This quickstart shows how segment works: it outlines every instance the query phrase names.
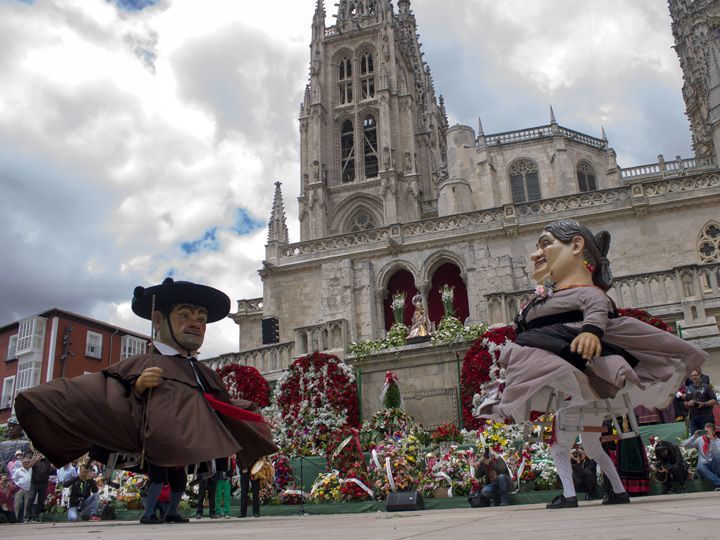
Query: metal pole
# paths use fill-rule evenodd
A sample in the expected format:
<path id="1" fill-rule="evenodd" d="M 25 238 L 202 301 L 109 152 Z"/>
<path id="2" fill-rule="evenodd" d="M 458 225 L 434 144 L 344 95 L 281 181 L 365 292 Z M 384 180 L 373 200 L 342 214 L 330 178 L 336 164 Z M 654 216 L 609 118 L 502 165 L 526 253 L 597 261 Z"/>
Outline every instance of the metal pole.
<path id="1" fill-rule="evenodd" d="M 455 352 L 456 360 L 457 382 L 457 397 L 458 417 L 459 421 L 458 422 L 460 429 L 463 429 L 464 425 L 463 418 L 462 401 L 461 388 L 461 373 L 459 353 Z"/>

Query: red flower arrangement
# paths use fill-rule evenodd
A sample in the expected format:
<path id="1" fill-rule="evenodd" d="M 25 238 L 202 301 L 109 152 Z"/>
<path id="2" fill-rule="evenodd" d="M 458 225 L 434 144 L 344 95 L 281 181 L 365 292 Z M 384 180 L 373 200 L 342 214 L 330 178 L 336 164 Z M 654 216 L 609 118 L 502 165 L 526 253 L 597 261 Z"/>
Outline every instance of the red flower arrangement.
<path id="1" fill-rule="evenodd" d="M 434 442 L 463 442 L 463 437 L 458 427 L 453 423 L 445 423 L 437 427 L 431 434 L 431 440 Z"/>
<path id="2" fill-rule="evenodd" d="M 241 399 L 247 400 L 254 403 L 259 407 L 266 407 L 270 405 L 270 387 L 267 381 L 256 368 L 249 366 L 233 364 L 222 367 L 216 370 L 223 382 L 232 400 Z"/>
<path id="3" fill-rule="evenodd" d="M 275 485 L 280 491 L 288 488 L 294 488 L 295 484 L 294 473 L 289 458 L 283 454 L 277 453 L 272 456 L 271 459 L 275 472 L 275 476 L 274 481 Z"/>
<path id="4" fill-rule="evenodd" d="M 347 427 L 359 427 L 359 407 L 356 382 L 351 368 L 335 356 L 316 352 L 294 361 L 278 384 L 276 392 L 277 404 L 282 424 L 282 436 L 290 453 L 298 453 L 306 455 L 324 453 L 331 432 Z"/>
<path id="5" fill-rule="evenodd" d="M 493 357 L 489 349 L 490 344 L 498 346 L 503 345 L 507 340 L 515 341 L 516 337 L 515 332 L 511 325 L 490 329 L 477 339 L 465 355 L 461 372 L 461 397 L 464 428 L 471 430 L 480 428 L 484 421 L 472 416 L 473 402 L 473 396 L 480 391 L 481 385 L 490 380 L 489 371 L 493 362 Z"/>
<path id="6" fill-rule="evenodd" d="M 645 310 L 632 308 L 620 308 L 617 313 L 621 316 L 625 316 L 635 318 L 662 330 L 673 333 L 672 328 L 666 323 L 660 319 L 653 316 Z"/>

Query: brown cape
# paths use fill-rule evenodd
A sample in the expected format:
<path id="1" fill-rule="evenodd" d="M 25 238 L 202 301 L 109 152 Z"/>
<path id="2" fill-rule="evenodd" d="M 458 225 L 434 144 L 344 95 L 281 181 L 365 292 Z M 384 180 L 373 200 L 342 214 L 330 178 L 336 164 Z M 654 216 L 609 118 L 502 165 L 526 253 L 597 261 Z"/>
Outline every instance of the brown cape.
<path id="1" fill-rule="evenodd" d="M 22 392 L 16 397 L 15 410 L 19 422 L 35 446 L 55 465 L 63 465 L 87 453 L 93 446 L 124 453 L 141 453 L 144 447 L 146 460 L 159 466 L 185 466 L 237 454 L 242 466 L 250 466 L 259 458 L 277 451 L 268 424 L 238 421 L 220 415 L 210 408 L 199 389 L 188 360 L 172 356 L 147 354 L 131 357 L 98 373 L 89 374 L 70 379 L 57 379 Z M 231 401 L 219 376 L 205 365 L 196 364 L 210 387 L 210 393 L 220 400 L 259 413 L 255 404 L 245 400 Z M 163 379 L 160 385 L 140 395 L 133 390 L 133 383 L 145 368 L 156 366 L 163 369 Z"/>

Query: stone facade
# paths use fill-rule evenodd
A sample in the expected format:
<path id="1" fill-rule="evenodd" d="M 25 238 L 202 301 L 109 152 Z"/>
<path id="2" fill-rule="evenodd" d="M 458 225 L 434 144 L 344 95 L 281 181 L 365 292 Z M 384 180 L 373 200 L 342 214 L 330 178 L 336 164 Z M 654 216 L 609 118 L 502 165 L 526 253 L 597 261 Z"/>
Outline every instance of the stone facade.
<path id="1" fill-rule="evenodd" d="M 339 1 L 337 25 L 326 29 L 324 5 L 319 1 L 313 21 L 310 80 L 300 112 L 302 189 L 300 199 L 301 242 L 288 243 L 279 185 L 276 194 L 263 270 L 263 299 L 241 300 L 263 308 L 232 315 L 240 328 L 241 352 L 209 360 L 214 365 L 232 362 L 255 364 L 271 379 L 277 378 L 293 357 L 315 350 L 327 350 L 343 356 L 349 342 L 383 337 L 390 281 L 399 270 L 410 272 L 416 289 L 427 298 L 437 270 L 448 263 L 456 266 L 466 286 L 471 321 L 509 322 L 532 285 L 529 256 L 544 225 L 559 218 L 576 218 L 594 229 L 607 229 L 613 237 L 609 256 L 617 282 L 612 293 L 621 307 L 648 308 L 714 354 L 707 371 L 720 381 L 720 338 L 715 316 L 720 314 L 720 175 L 713 150 L 695 158 L 666 161 L 660 156 L 657 164 L 620 169 L 603 130 L 598 138 L 560 126 L 551 109 L 549 125 L 493 134 L 461 125 L 448 128 L 442 99 L 435 99 L 429 67 L 423 63 L 409 0 L 399 0 L 396 13 L 389 1 Z M 454 351 L 417 345 L 355 362 L 361 372 L 364 414 L 372 414 L 386 368 L 401 371 L 403 394 L 420 420 L 429 425 L 457 418 L 456 402 L 449 397 L 458 385 Z M 261 316 L 279 319 L 279 344 L 260 346 L 258 326 Z M 676 40 L 682 38 L 686 22 L 678 2 L 671 2 Z M 711 13 L 717 3 L 694 1 L 691 16 L 702 18 L 700 3 Z M 699 130 L 695 142 L 711 140 Z"/>

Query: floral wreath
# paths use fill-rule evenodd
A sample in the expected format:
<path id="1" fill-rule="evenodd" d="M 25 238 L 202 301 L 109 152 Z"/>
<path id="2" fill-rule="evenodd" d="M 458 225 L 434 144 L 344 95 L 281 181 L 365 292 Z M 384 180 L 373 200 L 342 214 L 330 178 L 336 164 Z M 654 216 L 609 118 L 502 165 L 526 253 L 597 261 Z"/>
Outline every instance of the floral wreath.
<path id="1" fill-rule="evenodd" d="M 257 369 L 251 366 L 232 364 L 223 367 L 216 370 L 229 394 L 232 400 L 242 399 L 250 401 L 254 403 L 259 407 L 266 407 L 270 405 L 270 387 L 267 381 L 260 373 Z"/>
<path id="2" fill-rule="evenodd" d="M 323 455 L 326 451 L 328 441 L 331 433 L 347 426 L 358 427 L 359 419 L 359 408 L 356 381 L 353 369 L 333 355 L 316 352 L 296 359 L 277 383 L 275 397 L 279 419 L 279 443 L 289 455 Z"/>

